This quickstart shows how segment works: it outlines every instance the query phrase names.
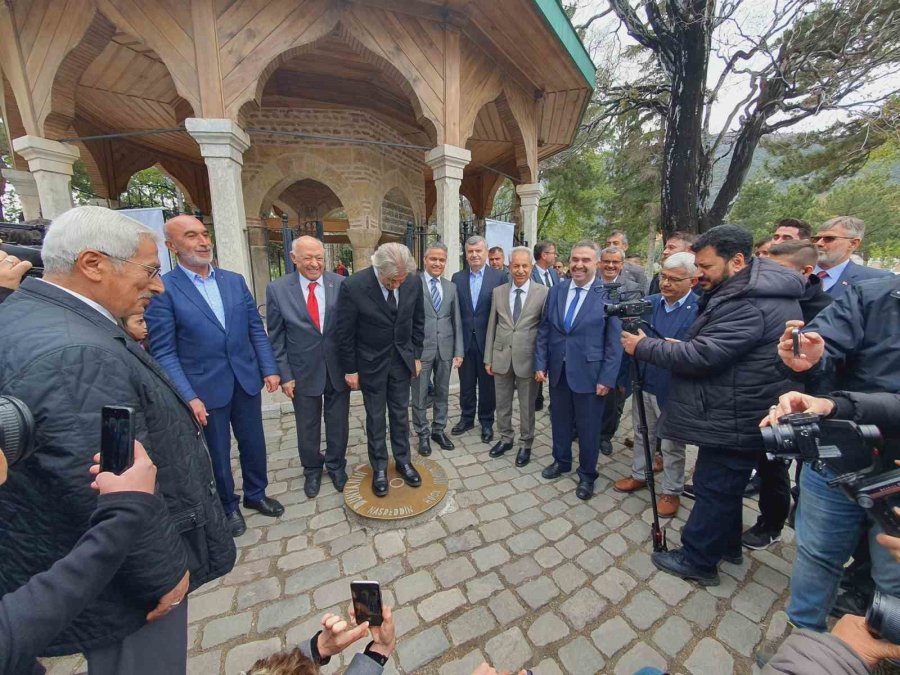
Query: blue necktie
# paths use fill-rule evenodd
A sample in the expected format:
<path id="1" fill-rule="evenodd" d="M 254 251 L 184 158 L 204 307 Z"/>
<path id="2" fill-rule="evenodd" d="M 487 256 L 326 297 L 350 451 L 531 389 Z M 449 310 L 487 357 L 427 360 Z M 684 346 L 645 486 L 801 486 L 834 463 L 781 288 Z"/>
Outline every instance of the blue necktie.
<path id="1" fill-rule="evenodd" d="M 575 286 L 575 297 L 570 305 L 564 318 L 564 328 L 567 333 L 571 330 L 572 324 L 574 320 L 576 309 L 578 305 L 580 292 L 585 289 Z"/>
<path id="2" fill-rule="evenodd" d="M 438 313 L 441 306 L 441 297 L 437 285 L 437 280 L 433 278 L 431 280 L 431 297 L 433 306 L 436 313 Z"/>

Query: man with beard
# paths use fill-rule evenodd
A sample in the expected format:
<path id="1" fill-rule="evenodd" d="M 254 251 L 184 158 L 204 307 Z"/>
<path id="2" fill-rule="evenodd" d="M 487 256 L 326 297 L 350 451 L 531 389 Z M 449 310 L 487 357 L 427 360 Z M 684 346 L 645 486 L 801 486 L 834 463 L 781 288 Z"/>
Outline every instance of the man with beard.
<path id="1" fill-rule="evenodd" d="M 813 272 L 822 280 L 822 289 L 836 299 L 842 296 L 850 286 L 861 281 L 889 276 L 890 271 L 871 268 L 854 263 L 849 257 L 860 247 L 865 231 L 865 223 L 860 219 L 848 216 L 838 216 L 823 223 L 810 239 L 818 248 L 818 263 Z"/>
<path id="2" fill-rule="evenodd" d="M 246 530 L 231 472 L 231 427 L 237 439 L 243 479 L 244 506 L 271 517 L 278 517 L 285 511 L 280 503 L 266 496 L 267 478 L 266 448 L 262 423 L 261 392 L 264 382 L 268 392 L 276 391 L 280 383 L 277 364 L 253 298 L 241 275 L 212 267 L 212 243 L 206 225 L 190 215 L 179 215 L 165 224 L 166 246 L 178 256 L 178 266 L 162 277 L 166 292 L 153 300 L 144 313 L 150 336 L 151 353 L 166 371 L 192 409 L 199 424 L 203 427 L 213 464 L 217 489 L 233 536 L 240 536 Z"/>

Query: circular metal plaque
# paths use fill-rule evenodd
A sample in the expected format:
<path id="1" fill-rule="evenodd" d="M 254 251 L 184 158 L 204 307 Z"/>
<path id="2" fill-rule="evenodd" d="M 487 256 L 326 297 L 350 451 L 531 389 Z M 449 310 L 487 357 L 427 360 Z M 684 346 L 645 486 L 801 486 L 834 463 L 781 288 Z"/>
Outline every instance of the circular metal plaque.
<path id="1" fill-rule="evenodd" d="M 435 461 L 419 457 L 414 464 L 422 479 L 422 485 L 416 488 L 408 486 L 397 472 L 393 463 L 389 464 L 388 470 L 389 492 L 385 497 L 376 497 L 372 490 L 372 467 L 367 464 L 357 466 L 348 480 L 343 491 L 345 502 L 350 509 L 361 517 L 380 520 L 396 520 L 414 517 L 431 509 L 444 499 L 448 488 L 448 478 L 441 466 Z"/>

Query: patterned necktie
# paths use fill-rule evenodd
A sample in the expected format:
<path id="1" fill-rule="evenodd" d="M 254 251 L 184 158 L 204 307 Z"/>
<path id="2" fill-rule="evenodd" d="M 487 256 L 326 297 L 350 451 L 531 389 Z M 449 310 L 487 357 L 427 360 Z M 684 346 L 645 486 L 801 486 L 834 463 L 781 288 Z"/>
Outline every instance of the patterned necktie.
<path id="1" fill-rule="evenodd" d="M 579 300 L 580 292 L 585 289 L 575 286 L 575 297 L 570 305 L 564 318 L 564 328 L 567 333 L 570 332 L 574 319 Z"/>
<path id="2" fill-rule="evenodd" d="M 318 303 L 315 293 L 315 289 L 317 285 L 317 282 L 310 282 L 308 286 L 308 292 L 307 305 L 308 311 L 313 322 L 319 332 L 321 332 Z"/>
<path id="3" fill-rule="evenodd" d="M 439 312 L 441 305 L 441 296 L 438 290 L 437 279 L 431 278 L 431 298 L 435 313 Z"/>
<path id="4" fill-rule="evenodd" d="M 522 306 L 522 297 L 523 289 L 515 289 L 515 293 L 516 295 L 514 300 L 513 315 L 513 320 L 516 324 L 521 314 Z"/>
<path id="5" fill-rule="evenodd" d="M 387 303 L 389 308 L 392 314 L 397 314 L 397 301 L 393 289 L 388 289 Z"/>

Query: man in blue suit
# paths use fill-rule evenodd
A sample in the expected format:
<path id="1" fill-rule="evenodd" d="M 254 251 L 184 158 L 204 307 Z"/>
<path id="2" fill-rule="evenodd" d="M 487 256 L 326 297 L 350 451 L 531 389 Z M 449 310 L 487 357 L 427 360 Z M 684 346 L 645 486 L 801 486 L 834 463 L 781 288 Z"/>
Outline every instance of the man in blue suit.
<path id="1" fill-rule="evenodd" d="M 496 402 L 493 378 L 483 368 L 488 323 L 491 311 L 491 301 L 493 290 L 504 283 L 504 277 L 500 272 L 487 265 L 488 251 L 486 240 L 478 235 L 473 235 L 465 241 L 466 268 L 454 274 L 451 280 L 457 287 L 463 335 L 464 357 L 459 369 L 461 414 L 459 422 L 451 429 L 451 434 L 459 435 L 474 427 L 476 412 L 481 426 L 481 438 L 484 443 L 490 443 L 493 438 L 493 425 Z"/>
<path id="2" fill-rule="evenodd" d="M 551 288 L 546 304 L 545 315 L 538 332 L 535 357 L 535 378 L 539 383 L 549 379 L 552 402 L 551 417 L 554 462 L 541 473 L 545 479 L 554 479 L 571 470 L 573 421 L 580 443 L 577 497 L 585 501 L 592 496 L 598 473 L 599 441 L 605 398 L 616 382 L 623 351 L 619 341 L 621 322 L 616 318 L 605 317 L 604 306 L 608 300 L 608 293 L 596 276 L 599 247 L 589 239 L 577 243 L 572 249 L 569 269 L 572 277 Z"/>
<path id="3" fill-rule="evenodd" d="M 150 336 L 151 353 L 165 370 L 192 409 L 197 420 L 203 427 L 212 460 L 217 489 L 233 536 L 240 536 L 246 529 L 234 488 L 230 457 L 232 427 L 237 438 L 243 479 L 244 506 L 271 517 L 280 516 L 284 510 L 281 504 L 265 495 L 267 484 L 266 450 L 261 411 L 261 390 L 264 382 L 269 393 L 277 390 L 280 380 L 276 361 L 253 298 L 242 276 L 212 266 L 212 243 L 205 224 L 192 216 L 182 215 L 169 220 L 165 226 L 166 246 L 178 256 L 179 265 L 163 277 L 166 292 L 153 300 L 144 313 Z"/>
<path id="4" fill-rule="evenodd" d="M 555 243 L 549 240 L 543 240 L 536 243 L 533 248 L 534 262 L 531 275 L 532 280 L 545 286 L 549 289 L 560 283 L 560 276 L 556 268 L 557 258 L 557 251 Z M 539 384 L 535 401 L 535 411 L 541 411 L 544 406 L 543 384 Z"/>
<path id="5" fill-rule="evenodd" d="M 881 278 L 890 275 L 889 271 L 857 265 L 850 258 L 860 245 L 865 232 L 865 223 L 860 219 L 848 216 L 838 216 L 823 223 L 811 240 L 818 248 L 819 260 L 814 272 L 822 281 L 822 289 L 836 299 L 843 295 L 849 286 L 868 279 Z"/>

